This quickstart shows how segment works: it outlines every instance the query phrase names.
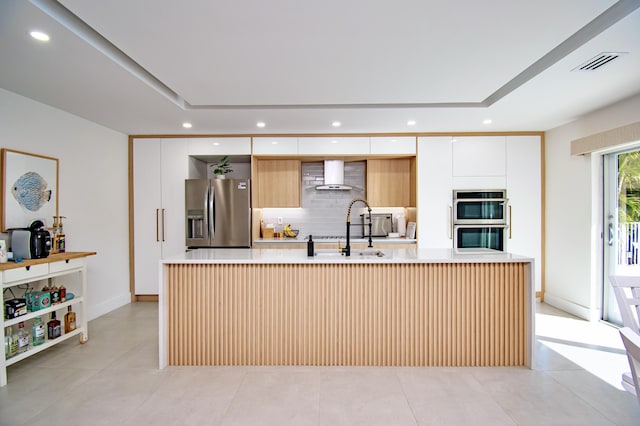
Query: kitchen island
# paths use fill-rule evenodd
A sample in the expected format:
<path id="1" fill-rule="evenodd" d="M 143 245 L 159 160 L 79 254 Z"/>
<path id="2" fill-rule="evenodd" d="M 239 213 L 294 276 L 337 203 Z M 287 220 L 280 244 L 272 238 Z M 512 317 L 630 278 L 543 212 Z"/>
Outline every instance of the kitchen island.
<path id="1" fill-rule="evenodd" d="M 502 252 L 455 252 L 450 249 L 413 249 L 354 250 L 348 259 L 333 250 L 317 250 L 317 256 L 308 257 L 305 249 L 198 249 L 161 262 L 159 302 L 159 368 L 171 365 L 352 365 L 387 366 L 533 366 L 534 321 L 533 259 Z"/>

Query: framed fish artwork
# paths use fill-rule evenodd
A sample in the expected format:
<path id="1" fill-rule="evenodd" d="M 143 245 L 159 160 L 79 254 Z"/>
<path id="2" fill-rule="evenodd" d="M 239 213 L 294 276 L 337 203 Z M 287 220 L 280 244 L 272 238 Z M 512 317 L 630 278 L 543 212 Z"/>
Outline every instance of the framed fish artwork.
<path id="1" fill-rule="evenodd" d="M 50 157 L 3 148 L 1 152 L 2 160 L 2 175 L 1 190 L 2 208 L 0 212 L 1 231 L 6 232 L 11 229 L 26 228 L 35 220 L 42 220 L 46 226 L 51 226 L 54 216 L 58 216 L 58 172 L 59 162 L 57 158 Z"/>

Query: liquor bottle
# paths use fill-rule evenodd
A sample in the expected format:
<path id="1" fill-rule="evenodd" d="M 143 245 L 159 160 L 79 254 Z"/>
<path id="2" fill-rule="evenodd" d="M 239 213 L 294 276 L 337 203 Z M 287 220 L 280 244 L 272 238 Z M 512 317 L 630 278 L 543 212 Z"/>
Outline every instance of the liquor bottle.
<path id="1" fill-rule="evenodd" d="M 52 313 L 51 311 L 51 318 L 49 322 L 47 324 L 47 331 L 48 329 L 47 338 L 50 339 L 54 339 L 61 336 L 61 326 L 60 321 L 56 319 L 56 314 L 54 310 Z"/>
<path id="2" fill-rule="evenodd" d="M 22 353 L 27 351 L 29 348 L 29 334 L 27 330 L 26 330 L 24 326 L 24 322 L 20 322 L 18 326 L 18 353 Z"/>
<path id="3" fill-rule="evenodd" d="M 40 317 L 36 317 L 32 326 L 32 345 L 37 346 L 43 344 L 45 341 L 45 326 Z"/>
<path id="4" fill-rule="evenodd" d="M 14 332 L 13 328 L 11 327 L 7 327 L 6 335 L 10 336 L 9 343 L 9 357 L 12 357 L 18 354 L 18 334 Z"/>
<path id="5" fill-rule="evenodd" d="M 5 327 L 4 332 L 4 343 L 5 359 L 6 359 L 10 358 L 11 354 L 10 350 L 12 341 L 12 332 L 11 327 Z"/>
<path id="6" fill-rule="evenodd" d="M 67 333 L 72 331 L 76 329 L 76 313 L 72 311 L 72 307 L 68 305 L 68 311 L 64 318 L 64 329 L 65 333 Z"/>
<path id="7" fill-rule="evenodd" d="M 62 219 L 66 217 L 62 216 L 58 216 L 59 220 L 58 224 L 57 239 L 58 237 L 57 248 L 58 252 L 62 253 L 66 251 L 66 243 L 65 234 L 63 228 L 63 224 Z"/>
<path id="8" fill-rule="evenodd" d="M 4 345 L 5 359 L 7 359 L 9 358 L 10 338 L 11 337 L 7 336 L 7 331 L 5 327 L 4 334 Z"/>

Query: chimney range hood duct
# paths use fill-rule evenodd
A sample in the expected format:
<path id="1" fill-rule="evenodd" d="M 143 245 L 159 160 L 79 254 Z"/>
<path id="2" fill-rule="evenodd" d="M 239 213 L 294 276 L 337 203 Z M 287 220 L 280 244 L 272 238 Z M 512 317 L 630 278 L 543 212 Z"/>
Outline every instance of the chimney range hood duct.
<path id="1" fill-rule="evenodd" d="M 324 160 L 324 184 L 315 187 L 316 190 L 342 190 L 347 191 L 352 189 L 352 187 L 348 185 L 344 185 L 344 160 Z"/>

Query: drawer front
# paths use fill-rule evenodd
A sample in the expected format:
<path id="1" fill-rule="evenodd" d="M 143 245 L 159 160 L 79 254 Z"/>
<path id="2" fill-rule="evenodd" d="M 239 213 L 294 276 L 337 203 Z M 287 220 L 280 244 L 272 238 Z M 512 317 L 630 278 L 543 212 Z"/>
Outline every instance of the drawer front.
<path id="1" fill-rule="evenodd" d="M 29 279 L 36 279 L 41 276 L 47 275 L 49 271 L 49 264 L 39 264 L 37 265 L 32 265 L 28 267 L 24 267 L 3 271 L 3 281 L 5 285 L 14 281 Z"/>
<path id="2" fill-rule="evenodd" d="M 49 269 L 50 273 L 54 273 L 69 270 L 80 268 L 84 265 L 84 259 L 78 258 L 80 259 L 72 259 L 61 261 L 53 262 L 49 264 Z"/>

